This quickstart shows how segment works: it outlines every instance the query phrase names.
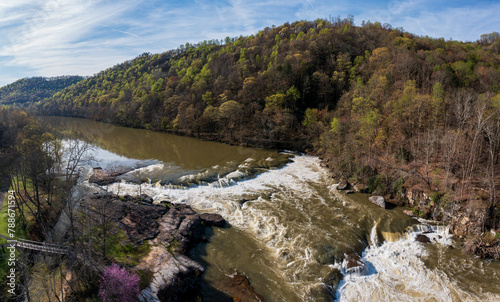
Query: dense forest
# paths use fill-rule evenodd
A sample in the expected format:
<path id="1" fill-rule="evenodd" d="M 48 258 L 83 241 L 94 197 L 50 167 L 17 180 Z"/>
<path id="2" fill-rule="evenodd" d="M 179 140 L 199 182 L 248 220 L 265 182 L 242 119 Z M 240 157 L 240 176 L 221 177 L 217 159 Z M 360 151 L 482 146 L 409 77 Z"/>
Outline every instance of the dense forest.
<path id="1" fill-rule="evenodd" d="M 418 216 L 448 221 L 457 235 L 470 236 L 473 243 L 486 242 L 482 235 L 486 230 L 498 228 L 500 210 L 497 195 L 499 183 L 500 111 L 500 41 L 498 33 L 484 34 L 475 42 L 462 42 L 418 36 L 386 24 L 365 22 L 355 27 L 352 18 L 328 20 L 303 21 L 266 28 L 255 35 L 183 45 L 178 49 L 159 54 L 146 53 L 134 59 L 112 67 L 66 88 L 31 106 L 41 114 L 75 116 L 127 126 L 185 134 L 237 144 L 303 150 L 320 155 L 340 179 L 366 185 L 370 191 L 386 196 L 396 203 L 409 205 Z M 479 245 L 469 244 L 471 252 L 484 253 Z"/>
<path id="2" fill-rule="evenodd" d="M 11 84 L 4 86 L 0 88 L 0 104 L 8 105 L 12 104 L 23 105 L 28 105 L 52 96 L 57 92 L 71 85 L 76 83 L 84 78 L 80 76 L 61 76 L 57 77 L 48 78 L 44 77 L 36 77 L 20 79 Z"/>

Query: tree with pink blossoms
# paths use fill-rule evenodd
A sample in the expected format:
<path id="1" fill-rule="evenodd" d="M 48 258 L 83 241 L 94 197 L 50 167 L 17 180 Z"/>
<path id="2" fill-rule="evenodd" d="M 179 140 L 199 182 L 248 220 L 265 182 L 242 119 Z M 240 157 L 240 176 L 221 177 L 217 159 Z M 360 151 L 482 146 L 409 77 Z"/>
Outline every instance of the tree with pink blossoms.
<path id="1" fill-rule="evenodd" d="M 124 268 L 120 268 L 117 264 L 113 263 L 104 270 L 100 283 L 99 295 L 104 302 L 133 302 L 138 300 L 138 295 L 140 291 L 139 282 L 140 284 L 140 277 L 136 274 L 127 272 Z"/>

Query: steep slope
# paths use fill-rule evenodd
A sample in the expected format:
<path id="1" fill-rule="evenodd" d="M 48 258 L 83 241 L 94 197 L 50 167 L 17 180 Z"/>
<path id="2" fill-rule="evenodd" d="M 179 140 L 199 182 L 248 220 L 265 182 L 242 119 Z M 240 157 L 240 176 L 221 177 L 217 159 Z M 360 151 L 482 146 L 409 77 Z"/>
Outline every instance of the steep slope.
<path id="1" fill-rule="evenodd" d="M 45 98 L 50 97 L 57 92 L 84 79 L 82 76 L 62 76 L 53 78 L 37 77 L 27 78 L 21 79 L 13 83 L 0 88 L 0 104 L 8 105 L 12 104 L 23 105 L 29 105 L 40 101 Z"/>

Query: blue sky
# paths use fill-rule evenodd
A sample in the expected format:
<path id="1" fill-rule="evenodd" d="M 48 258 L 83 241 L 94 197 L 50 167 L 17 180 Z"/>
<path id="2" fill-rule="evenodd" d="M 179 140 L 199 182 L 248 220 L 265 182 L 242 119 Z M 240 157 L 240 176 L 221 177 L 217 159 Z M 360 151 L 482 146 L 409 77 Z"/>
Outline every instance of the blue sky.
<path id="1" fill-rule="evenodd" d="M 266 27 L 301 20 L 311 20 L 333 16 L 345 17 L 349 14 L 353 15 L 355 24 L 359 25 L 363 19 L 388 23 L 395 27 L 402 27 L 407 31 L 421 35 L 466 41 L 475 41 L 482 34 L 500 30 L 500 1 L 478 1 L 402 0 L 381 1 L 261 0 L 248 1 L 234 0 L 188 0 L 184 1 L 155 0 L 0 0 L 0 87 L 21 78 L 33 76 L 90 75 L 146 52 L 157 53 L 176 48 L 181 44 L 253 34 Z"/>

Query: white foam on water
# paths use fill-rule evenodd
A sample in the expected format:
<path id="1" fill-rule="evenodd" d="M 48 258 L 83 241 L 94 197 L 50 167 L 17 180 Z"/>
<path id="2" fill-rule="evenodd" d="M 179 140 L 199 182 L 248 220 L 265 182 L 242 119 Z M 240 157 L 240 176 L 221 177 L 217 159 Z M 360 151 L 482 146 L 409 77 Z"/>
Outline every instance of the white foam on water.
<path id="1" fill-rule="evenodd" d="M 319 203 L 325 204 L 324 198 L 319 195 L 314 186 L 324 186 L 328 176 L 328 172 L 320 166 L 320 159 L 310 156 L 295 156 L 291 162 L 282 168 L 269 170 L 256 176 L 255 178 L 242 181 L 233 181 L 245 177 L 244 173 L 236 170 L 208 185 L 201 185 L 182 189 L 172 186 L 162 186 L 143 184 L 140 193 L 152 196 L 155 201 L 164 200 L 179 204 L 187 204 L 193 207 L 196 211 L 217 213 L 223 216 L 232 226 L 248 231 L 267 247 L 269 254 L 276 258 L 278 266 L 270 268 L 294 285 L 291 290 L 300 291 L 300 295 L 306 300 L 308 288 L 314 286 L 323 286 L 317 277 L 313 282 L 309 281 L 304 284 L 304 278 L 301 274 L 308 271 L 308 265 L 317 264 L 314 251 L 309 245 L 307 237 L 290 228 L 284 208 L 298 216 L 304 225 L 312 224 L 311 219 L 307 219 L 309 201 L 313 198 Z M 107 190 L 122 195 L 128 194 L 134 196 L 139 194 L 139 185 L 131 183 L 110 184 Z M 250 163 L 252 159 L 247 159 L 243 165 Z M 305 227 L 305 231 L 312 232 Z"/>
<path id="2" fill-rule="evenodd" d="M 415 237 L 422 232 L 412 232 L 407 234 L 406 238 L 393 242 L 387 241 L 380 246 L 372 245 L 363 252 L 362 259 L 368 266 L 369 272 L 366 276 L 354 275 L 348 275 L 340 282 L 336 295 L 338 301 L 448 301 L 452 302 L 459 301 L 500 301 L 500 297 L 487 293 L 475 294 L 462 290 L 455 280 L 450 280 L 446 274 L 440 270 L 427 268 L 423 260 L 428 254 L 425 244 L 415 241 Z M 452 244 L 447 227 L 437 229 L 435 233 L 426 233 L 433 243 L 427 244 Z M 424 225 L 423 229 L 428 230 Z"/>
<path id="3" fill-rule="evenodd" d="M 223 216 L 232 226 L 248 232 L 261 243 L 276 265 L 267 268 L 288 282 L 290 291 L 296 292 L 302 301 L 314 301 L 310 293 L 319 288 L 335 289 L 334 285 L 326 285 L 321 275 L 339 268 L 340 264 L 326 261 L 322 264 L 317 260 L 322 252 L 310 244 L 312 239 L 319 238 L 314 244 L 329 244 L 334 248 L 345 243 L 339 243 L 346 231 L 359 229 L 359 222 L 352 219 L 352 212 L 359 214 L 363 207 L 337 192 L 327 170 L 320 166 L 320 161 L 317 157 L 299 155 L 294 157 L 290 163 L 279 169 L 272 169 L 246 180 L 240 180 L 243 176 L 238 169 L 210 184 L 187 187 L 171 185 L 167 186 L 142 184 L 141 193 L 152 196 L 155 201 L 165 200 L 178 204 L 188 204 L 199 212 L 217 213 Z M 380 243 L 376 225 L 371 227 L 369 240 L 372 245 L 363 253 L 362 258 L 369 270 L 366 276 L 348 275 L 339 285 L 336 294 L 340 301 L 497 301 L 489 294 L 475 295 L 464 291 L 441 271 L 428 269 L 421 258 L 426 255 L 425 245 L 414 241 L 414 237 L 419 233 L 429 231 L 434 233 L 426 234 L 434 244 L 451 244 L 451 237 L 445 226 L 432 226 L 424 223 L 408 232 L 408 237 L 394 242 Z M 139 185 L 131 183 L 110 184 L 107 189 L 116 194 L 139 195 Z M 342 222 L 345 227 L 340 232 L 337 228 L 325 230 L 314 223 L 313 219 L 330 219 Z M 253 159 L 247 159 L 239 168 L 245 167 Z M 334 196 L 340 200 L 334 203 Z"/>
<path id="4" fill-rule="evenodd" d="M 378 221 L 377 224 L 376 222 L 372 228 L 370 235 L 370 239 L 372 247 L 373 246 L 378 246 L 379 244 L 377 232 Z"/>

